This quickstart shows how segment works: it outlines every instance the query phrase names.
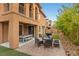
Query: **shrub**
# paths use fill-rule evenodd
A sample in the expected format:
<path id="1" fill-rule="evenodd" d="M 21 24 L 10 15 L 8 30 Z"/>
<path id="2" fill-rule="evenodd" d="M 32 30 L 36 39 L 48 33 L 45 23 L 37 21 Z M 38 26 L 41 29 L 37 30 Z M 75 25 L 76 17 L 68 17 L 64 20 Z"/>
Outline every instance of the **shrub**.
<path id="1" fill-rule="evenodd" d="M 58 34 L 54 34 L 52 35 L 53 39 L 59 39 L 59 35 Z"/>

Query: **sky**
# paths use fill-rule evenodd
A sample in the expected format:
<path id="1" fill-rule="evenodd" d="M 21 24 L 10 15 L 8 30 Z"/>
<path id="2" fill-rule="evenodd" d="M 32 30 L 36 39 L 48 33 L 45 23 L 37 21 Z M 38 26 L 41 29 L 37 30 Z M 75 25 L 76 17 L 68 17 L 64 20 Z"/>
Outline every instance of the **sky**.
<path id="1" fill-rule="evenodd" d="M 56 17 L 58 14 L 58 10 L 61 9 L 62 6 L 64 5 L 68 7 L 69 7 L 73 4 L 67 3 L 41 3 L 41 5 L 45 15 L 46 15 L 49 20 L 57 20 Z"/>

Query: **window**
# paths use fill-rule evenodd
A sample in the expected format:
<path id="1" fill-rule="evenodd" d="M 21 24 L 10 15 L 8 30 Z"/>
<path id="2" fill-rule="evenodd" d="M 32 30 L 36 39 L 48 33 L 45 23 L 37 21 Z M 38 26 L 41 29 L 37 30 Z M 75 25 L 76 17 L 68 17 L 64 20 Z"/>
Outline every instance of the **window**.
<path id="1" fill-rule="evenodd" d="M 19 26 L 19 34 L 20 36 L 23 35 L 24 26 L 25 25 L 21 24 Z"/>
<path id="2" fill-rule="evenodd" d="M 38 19 L 38 10 L 36 6 L 35 9 L 35 19 Z"/>
<path id="3" fill-rule="evenodd" d="M 30 2 L 29 11 L 29 17 L 33 18 L 33 10 L 32 7 L 33 9 L 33 4 L 31 3 Z"/>
<path id="4" fill-rule="evenodd" d="M 24 3 L 19 3 L 19 12 L 23 14 L 25 14 L 25 10 Z"/>
<path id="5" fill-rule="evenodd" d="M 5 11 L 9 11 L 10 7 L 9 3 L 5 3 L 4 5 L 4 9 Z"/>
<path id="6" fill-rule="evenodd" d="M 28 26 L 28 34 L 30 34 L 34 35 L 34 26 Z"/>

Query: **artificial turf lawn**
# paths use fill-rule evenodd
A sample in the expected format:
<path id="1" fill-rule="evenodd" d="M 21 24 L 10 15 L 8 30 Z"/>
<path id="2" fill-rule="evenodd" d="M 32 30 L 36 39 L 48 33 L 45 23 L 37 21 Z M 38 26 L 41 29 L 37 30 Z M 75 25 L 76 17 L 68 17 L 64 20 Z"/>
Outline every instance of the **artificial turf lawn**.
<path id="1" fill-rule="evenodd" d="M 8 48 L 1 46 L 0 47 L 0 56 L 30 56 L 30 55 L 25 53 L 19 52 L 13 49 Z"/>

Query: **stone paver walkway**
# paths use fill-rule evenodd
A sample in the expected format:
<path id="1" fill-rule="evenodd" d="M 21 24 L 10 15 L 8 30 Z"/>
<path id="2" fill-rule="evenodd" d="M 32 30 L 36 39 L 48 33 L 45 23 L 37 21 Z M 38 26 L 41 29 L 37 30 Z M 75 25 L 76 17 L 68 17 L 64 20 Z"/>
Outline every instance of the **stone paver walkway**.
<path id="1" fill-rule="evenodd" d="M 65 52 L 61 44 L 60 43 L 60 48 L 55 47 L 49 48 L 44 48 L 44 46 L 40 46 L 39 49 L 35 44 L 33 39 L 32 41 L 31 41 L 25 45 L 20 47 L 15 50 L 17 50 L 21 52 L 27 53 L 33 56 L 65 56 Z"/>

